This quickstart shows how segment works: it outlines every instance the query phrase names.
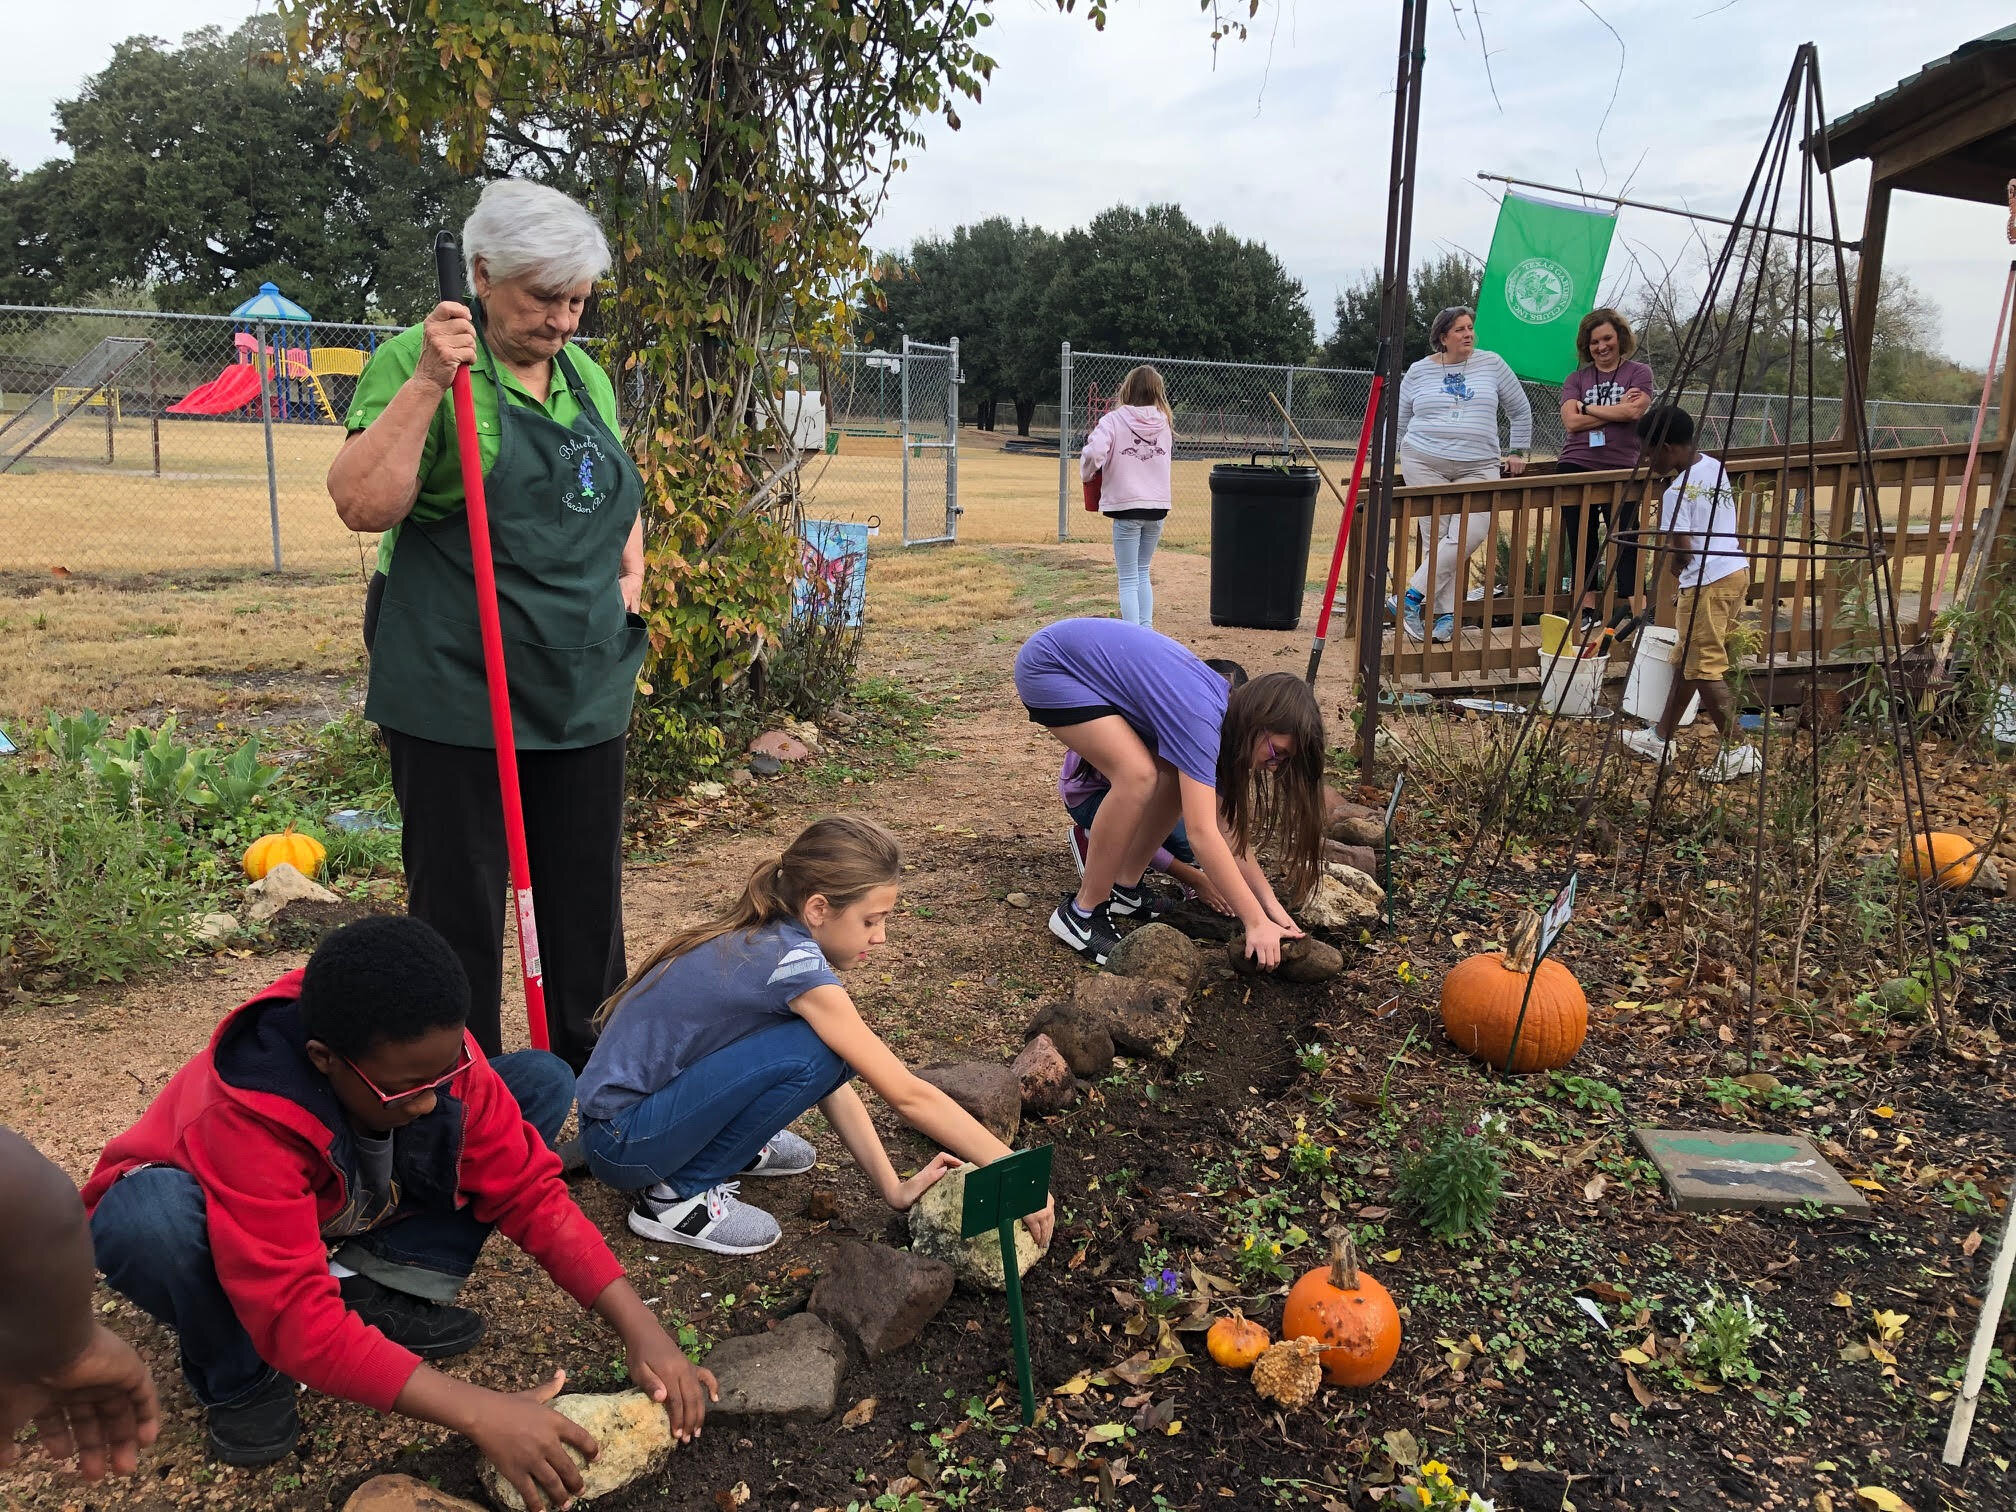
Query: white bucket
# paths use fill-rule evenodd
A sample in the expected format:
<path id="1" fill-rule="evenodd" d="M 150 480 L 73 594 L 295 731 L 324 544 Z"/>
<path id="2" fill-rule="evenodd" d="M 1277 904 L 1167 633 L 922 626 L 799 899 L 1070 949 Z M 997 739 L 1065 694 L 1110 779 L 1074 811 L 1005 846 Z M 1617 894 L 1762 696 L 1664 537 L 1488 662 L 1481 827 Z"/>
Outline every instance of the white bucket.
<path id="1" fill-rule="evenodd" d="M 1647 625 L 1637 633 L 1632 661 L 1623 696 L 1623 708 L 1629 714 L 1654 725 L 1663 717 L 1672 686 L 1679 654 L 1679 632 L 1675 629 Z M 1682 726 L 1690 725 L 1696 717 L 1700 700 L 1697 694 L 1687 705 L 1679 721 Z"/>
<path id="2" fill-rule="evenodd" d="M 1557 713 L 1563 717 L 1587 717 L 1593 712 L 1607 670 L 1608 656 L 1575 657 L 1570 647 L 1570 653 L 1543 658 L 1545 670 L 1539 700 L 1541 713 L 1551 715 Z"/>

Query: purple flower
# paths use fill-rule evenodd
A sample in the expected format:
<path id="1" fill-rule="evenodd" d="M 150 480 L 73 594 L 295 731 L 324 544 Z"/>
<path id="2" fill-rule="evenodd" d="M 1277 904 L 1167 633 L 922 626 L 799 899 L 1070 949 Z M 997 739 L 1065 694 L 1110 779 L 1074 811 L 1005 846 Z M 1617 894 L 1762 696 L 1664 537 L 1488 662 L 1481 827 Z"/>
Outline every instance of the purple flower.
<path id="1" fill-rule="evenodd" d="M 1173 1296 L 1178 1293 L 1180 1285 L 1180 1279 L 1177 1273 L 1172 1269 L 1165 1268 L 1161 1273 L 1161 1279 L 1164 1289 L 1168 1295 Z"/>

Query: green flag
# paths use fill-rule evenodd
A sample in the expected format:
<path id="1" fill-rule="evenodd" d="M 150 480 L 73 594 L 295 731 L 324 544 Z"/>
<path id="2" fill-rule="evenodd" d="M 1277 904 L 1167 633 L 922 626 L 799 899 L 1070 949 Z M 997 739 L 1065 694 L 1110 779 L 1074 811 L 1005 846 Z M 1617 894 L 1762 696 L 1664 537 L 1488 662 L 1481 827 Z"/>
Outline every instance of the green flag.
<path id="1" fill-rule="evenodd" d="M 1508 192 L 1504 197 L 1479 293 L 1476 323 L 1478 348 L 1498 353 L 1520 378 L 1557 384 L 1579 364 L 1574 340 L 1580 319 L 1593 308 L 1615 225 L 1615 216 Z"/>

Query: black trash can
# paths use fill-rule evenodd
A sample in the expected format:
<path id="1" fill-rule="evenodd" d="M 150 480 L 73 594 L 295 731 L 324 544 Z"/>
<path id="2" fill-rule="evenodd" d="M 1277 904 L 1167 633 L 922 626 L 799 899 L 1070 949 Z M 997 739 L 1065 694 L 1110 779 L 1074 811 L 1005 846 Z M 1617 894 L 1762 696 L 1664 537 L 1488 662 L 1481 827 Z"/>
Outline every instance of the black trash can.
<path id="1" fill-rule="evenodd" d="M 1290 630 L 1298 628 L 1305 587 L 1320 474 L 1313 466 L 1262 463 L 1264 456 L 1291 458 L 1293 454 L 1253 453 L 1249 463 L 1220 463 L 1210 473 L 1211 525 L 1210 618 L 1214 625 Z"/>

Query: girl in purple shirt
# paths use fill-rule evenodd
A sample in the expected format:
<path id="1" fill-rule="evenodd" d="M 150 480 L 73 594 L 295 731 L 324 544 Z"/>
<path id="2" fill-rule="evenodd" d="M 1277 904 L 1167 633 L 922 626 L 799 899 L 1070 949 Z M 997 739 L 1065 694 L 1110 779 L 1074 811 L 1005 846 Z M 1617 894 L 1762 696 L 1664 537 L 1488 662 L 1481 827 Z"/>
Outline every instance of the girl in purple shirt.
<path id="1" fill-rule="evenodd" d="M 1107 619 L 1070 619 L 1041 629 L 1020 649 L 1014 671 L 1017 691 L 1032 719 L 1105 775 L 1112 786 L 1093 823 L 1080 890 L 1053 913 L 1048 926 L 1065 943 L 1101 965 L 1118 939 L 1110 916 L 1142 916 L 1153 908 L 1141 880 L 1151 858 L 1180 815 L 1201 867 L 1245 926 L 1247 952 L 1265 968 L 1278 964 L 1282 940 L 1302 935 L 1253 858 L 1264 843 L 1281 854 L 1292 896 L 1303 896 L 1313 884 L 1321 860 L 1325 742 L 1320 711 L 1308 684 L 1291 673 L 1267 674 L 1230 691 L 1224 678 L 1180 644 L 1143 626 Z"/>

